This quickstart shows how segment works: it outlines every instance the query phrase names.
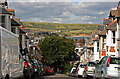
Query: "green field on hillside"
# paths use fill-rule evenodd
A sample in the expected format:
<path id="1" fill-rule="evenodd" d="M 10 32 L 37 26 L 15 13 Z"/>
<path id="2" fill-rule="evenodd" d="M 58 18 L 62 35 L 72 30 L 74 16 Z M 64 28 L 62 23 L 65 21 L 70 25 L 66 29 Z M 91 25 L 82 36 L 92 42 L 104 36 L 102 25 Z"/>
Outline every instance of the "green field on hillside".
<path id="1" fill-rule="evenodd" d="M 22 22 L 24 28 L 25 27 L 30 28 L 34 31 L 50 31 L 55 32 L 56 31 L 60 31 L 58 34 L 69 36 L 77 36 L 83 34 L 88 35 L 92 34 L 90 33 L 92 32 L 99 27 L 98 26 L 97 24 L 67 24 L 53 23 L 47 23 L 33 22 Z"/>

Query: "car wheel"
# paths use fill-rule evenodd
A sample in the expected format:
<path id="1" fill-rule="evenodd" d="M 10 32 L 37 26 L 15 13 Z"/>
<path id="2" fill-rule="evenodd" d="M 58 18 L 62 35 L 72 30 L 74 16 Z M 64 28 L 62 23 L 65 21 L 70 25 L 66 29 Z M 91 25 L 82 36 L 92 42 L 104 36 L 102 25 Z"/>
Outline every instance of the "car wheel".
<path id="1" fill-rule="evenodd" d="M 9 79 L 9 74 L 6 74 L 5 79 Z"/>
<path id="2" fill-rule="evenodd" d="M 93 74 L 93 79 L 97 79 L 96 76 L 95 71 Z"/>
<path id="3" fill-rule="evenodd" d="M 104 75 L 105 74 L 101 73 L 101 79 L 105 79 Z"/>
<path id="4" fill-rule="evenodd" d="M 31 78 L 31 72 L 29 72 L 28 77 Z"/>
<path id="5" fill-rule="evenodd" d="M 84 78 L 82 79 L 87 79 L 87 75 L 84 71 L 82 77 Z"/>

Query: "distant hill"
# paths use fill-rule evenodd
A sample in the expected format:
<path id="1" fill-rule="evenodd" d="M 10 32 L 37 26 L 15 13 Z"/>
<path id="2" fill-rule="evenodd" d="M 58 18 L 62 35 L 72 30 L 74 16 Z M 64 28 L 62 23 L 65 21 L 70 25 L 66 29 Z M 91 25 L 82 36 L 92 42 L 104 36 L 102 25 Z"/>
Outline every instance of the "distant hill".
<path id="1" fill-rule="evenodd" d="M 97 30 L 98 25 L 96 24 L 67 24 L 53 23 L 47 23 L 33 22 L 22 22 L 24 28 L 25 27 L 30 28 L 34 31 L 53 31 L 51 32 L 61 31 L 59 32 L 58 33 L 58 34 L 68 36 L 75 36 L 86 35 L 90 35 L 96 28 Z"/>

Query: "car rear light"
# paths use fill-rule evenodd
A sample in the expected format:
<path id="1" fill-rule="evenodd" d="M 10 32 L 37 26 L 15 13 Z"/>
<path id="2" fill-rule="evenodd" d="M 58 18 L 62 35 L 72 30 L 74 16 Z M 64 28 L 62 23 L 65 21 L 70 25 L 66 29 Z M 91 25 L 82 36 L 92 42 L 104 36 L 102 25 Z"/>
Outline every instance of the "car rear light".
<path id="1" fill-rule="evenodd" d="M 80 70 L 78 67 L 78 72 Z"/>
<path id="2" fill-rule="evenodd" d="M 110 76 L 108 75 L 108 77 L 112 77 Z"/>
<path id="3" fill-rule="evenodd" d="M 50 73 L 53 71 L 49 70 Z"/>
<path id="4" fill-rule="evenodd" d="M 107 67 L 109 67 L 110 63 L 111 56 L 110 56 L 107 63 Z"/>
<path id="5" fill-rule="evenodd" d="M 28 67 L 28 63 L 26 62 L 24 62 L 25 67 Z"/>
<path id="6" fill-rule="evenodd" d="M 88 66 L 86 66 L 86 71 L 88 71 Z"/>
<path id="7" fill-rule="evenodd" d="M 37 66 L 34 67 L 37 68 Z"/>

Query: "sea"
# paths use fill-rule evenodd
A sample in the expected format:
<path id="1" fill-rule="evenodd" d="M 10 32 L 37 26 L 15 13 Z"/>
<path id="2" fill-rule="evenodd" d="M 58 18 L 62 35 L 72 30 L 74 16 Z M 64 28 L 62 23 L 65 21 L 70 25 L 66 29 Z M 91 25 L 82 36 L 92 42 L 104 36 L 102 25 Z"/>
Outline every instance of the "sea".
<path id="1" fill-rule="evenodd" d="M 79 40 L 81 39 L 81 41 L 84 37 L 85 40 L 89 40 L 87 39 L 91 36 L 82 36 L 78 37 L 67 37 L 65 38 L 72 39 L 75 41 L 76 39 Z"/>

